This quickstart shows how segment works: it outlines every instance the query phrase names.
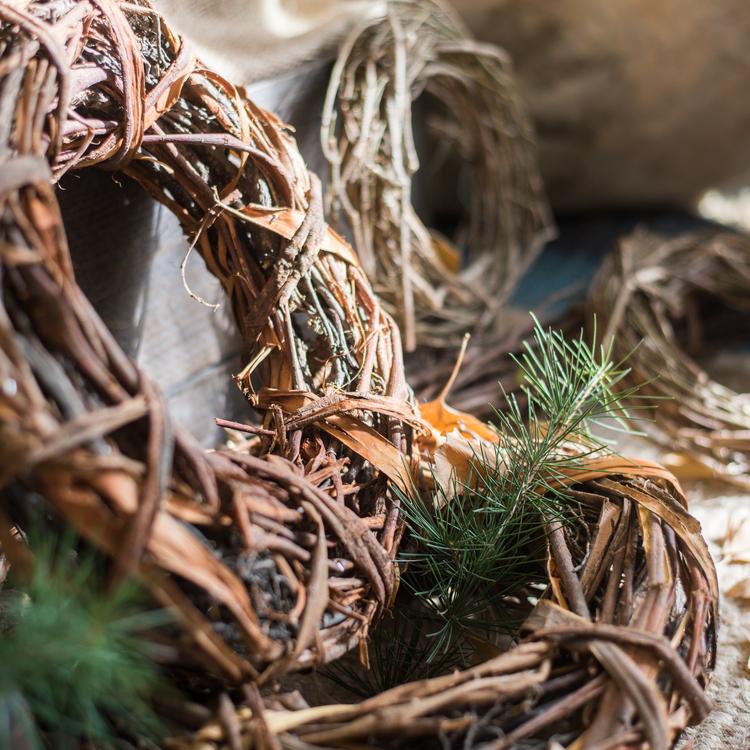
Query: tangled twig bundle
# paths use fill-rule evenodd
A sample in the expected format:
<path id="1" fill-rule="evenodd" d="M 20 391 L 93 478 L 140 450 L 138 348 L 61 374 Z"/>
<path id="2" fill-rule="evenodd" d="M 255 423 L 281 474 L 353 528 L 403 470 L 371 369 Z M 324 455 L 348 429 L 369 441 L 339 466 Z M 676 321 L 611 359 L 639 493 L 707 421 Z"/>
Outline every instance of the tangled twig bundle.
<path id="1" fill-rule="evenodd" d="M 655 413 L 656 429 L 649 434 L 668 449 L 678 451 L 697 461 L 713 474 L 750 488 L 750 394 L 738 393 L 712 379 L 695 359 L 702 351 L 734 333 L 747 332 L 747 324 L 739 326 L 716 317 L 722 306 L 744 316 L 750 315 L 750 241 L 744 236 L 714 230 L 688 234 L 671 238 L 640 231 L 623 240 L 602 267 L 591 289 L 590 304 L 622 358 L 629 354 L 634 378 L 648 383 L 646 391 L 664 398 Z"/>
<path id="2" fill-rule="evenodd" d="M 702 688 L 714 662 L 717 584 L 710 557 L 694 520 L 686 513 L 684 497 L 671 475 L 655 466 L 602 465 L 590 469 L 570 486 L 583 511 L 580 525 L 550 529 L 548 568 L 551 586 L 526 620 L 527 639 L 509 651 L 465 671 L 399 686 L 356 705 L 343 704 L 291 710 L 292 700 L 269 699 L 266 708 L 240 709 L 231 726 L 213 722 L 198 733 L 194 743 L 175 743 L 178 748 L 229 748 L 228 732 L 256 736 L 262 726 L 285 742 L 293 734 L 309 747 L 443 748 L 447 747 L 498 750 L 518 747 L 546 748 L 551 737 L 567 747 L 604 748 L 617 747 L 663 749 L 671 746 L 681 726 L 701 720 L 711 708 Z"/>
<path id="3" fill-rule="evenodd" d="M 144 2 L 48 0 L 0 8 L 0 281 L 0 468 L 2 553 L 15 565 L 24 531 L 38 506 L 49 523 L 71 526 L 108 557 L 113 581 L 136 572 L 176 615 L 167 664 L 181 676 L 180 685 L 224 688 L 253 680 L 262 684 L 291 670 L 330 660 L 365 638 L 375 614 L 388 606 L 397 587 L 393 561 L 401 532 L 398 504 L 388 485 L 408 483 L 412 445 L 424 430 L 423 465 L 432 459 L 428 445 L 444 438 L 413 409 L 403 374 L 398 329 L 380 307 L 352 250 L 324 225 L 319 190 L 280 121 L 251 104 L 232 84 L 199 64 L 162 18 Z M 288 699 L 261 698 L 256 685 L 245 685 L 247 706 L 234 711 L 226 693 L 219 699 L 219 725 L 209 725 L 197 739 L 241 747 L 245 730 L 259 746 L 393 744 L 406 732 L 428 742 L 501 747 L 526 737 L 580 737 L 581 747 L 600 747 L 614 737 L 626 747 L 666 748 L 687 722 L 699 720 L 709 708 L 702 689 L 715 659 L 716 581 L 698 526 L 684 510 L 684 497 L 669 473 L 657 467 L 611 460 L 588 465 L 565 480 L 583 510 L 578 523 L 548 527 L 547 590 L 522 592 L 529 609 L 529 642 L 467 672 L 398 688 L 361 705 L 292 711 Z M 237 380 L 264 417 L 262 425 L 236 425 L 252 436 L 236 450 L 204 454 L 170 420 L 157 387 L 126 358 L 76 284 L 52 183 L 66 171 L 95 164 L 124 171 L 175 212 L 209 267 L 223 282 L 247 345 L 248 364 Z"/>
<path id="4" fill-rule="evenodd" d="M 439 347 L 467 331 L 491 326 L 518 278 L 549 235 L 550 220 L 539 177 L 530 127 L 519 100 L 509 62 L 499 49 L 473 41 L 453 13 L 433 0 L 394 0 L 387 5 L 387 16 L 368 21 L 344 42 L 329 85 L 322 126 L 322 145 L 331 169 L 330 198 L 335 215 L 343 213 L 366 271 L 402 328 L 407 351 L 418 343 Z M 412 114 L 413 103 L 423 95 L 433 103 L 431 135 L 436 142 L 433 165 L 449 153 L 461 155 L 462 164 L 456 200 L 465 202 L 465 219 L 457 231 L 456 247 L 423 224 L 412 204 L 412 180 L 419 167 Z"/>
<path id="5" fill-rule="evenodd" d="M 414 419 L 403 374 L 398 329 L 381 309 L 351 249 L 324 226 L 319 189 L 280 122 L 248 101 L 234 86 L 202 66 L 149 5 L 107 1 L 74 3 L 52 1 L 0 7 L 2 51 L 0 61 L 2 249 L 0 480 L 14 520 L 21 524 L 29 490 L 37 491 L 67 521 L 113 557 L 115 579 L 138 569 L 160 600 L 178 610 L 187 637 L 182 657 L 229 679 L 272 674 L 333 657 L 348 648 L 394 591 L 393 557 L 399 532 L 397 508 L 384 479 L 400 477 Z M 250 451 L 203 456 L 170 420 L 158 389 L 126 358 L 76 285 L 52 183 L 68 170 L 95 164 L 125 171 L 173 211 L 226 290 L 247 345 L 249 364 L 238 379 L 254 405 L 266 415 Z"/>

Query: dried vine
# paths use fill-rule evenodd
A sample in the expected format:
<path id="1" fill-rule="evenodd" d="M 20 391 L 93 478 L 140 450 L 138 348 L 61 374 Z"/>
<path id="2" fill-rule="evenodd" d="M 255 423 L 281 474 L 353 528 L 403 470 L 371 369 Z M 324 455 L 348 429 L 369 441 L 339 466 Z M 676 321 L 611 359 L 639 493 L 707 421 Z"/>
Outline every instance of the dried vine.
<path id="1" fill-rule="evenodd" d="M 531 130 L 517 93 L 509 61 L 499 49 L 473 41 L 455 13 L 436 0 L 390 0 L 385 17 L 368 20 L 344 41 L 330 81 L 322 122 L 321 142 L 331 170 L 329 199 L 335 216 L 343 214 L 365 269 L 388 308 L 398 317 L 408 352 L 420 343 L 439 348 L 470 330 L 492 327 L 519 277 L 550 234 L 551 222 L 539 177 Z M 456 234 L 456 246 L 423 224 L 412 204 L 412 181 L 420 165 L 415 144 L 414 102 L 422 96 L 432 102 L 431 120 L 433 164 L 451 154 L 460 154 L 463 171 L 452 178 L 458 181 L 456 201 L 466 203 L 465 218 Z"/>
<path id="2" fill-rule="evenodd" d="M 655 428 L 648 434 L 666 449 L 686 454 L 713 475 L 750 488 L 750 394 L 736 392 L 712 379 L 695 358 L 724 339 L 747 330 L 747 326 L 736 326 L 737 315 L 746 316 L 750 313 L 750 242 L 743 236 L 715 230 L 686 234 L 670 238 L 640 230 L 622 241 L 600 270 L 590 293 L 590 308 L 598 315 L 621 357 L 633 352 L 630 360 L 634 378 L 648 382 L 648 392 L 664 398 L 655 414 Z"/>

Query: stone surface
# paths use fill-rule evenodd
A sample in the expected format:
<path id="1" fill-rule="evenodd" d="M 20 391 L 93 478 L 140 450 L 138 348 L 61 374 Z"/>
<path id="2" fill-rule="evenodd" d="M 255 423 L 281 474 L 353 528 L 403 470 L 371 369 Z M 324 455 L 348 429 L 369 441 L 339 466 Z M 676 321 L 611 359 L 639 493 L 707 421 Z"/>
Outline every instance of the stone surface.
<path id="1" fill-rule="evenodd" d="M 700 520 L 718 565 L 719 582 L 723 596 L 720 608 L 721 626 L 719 634 L 719 650 L 716 670 L 709 690 L 715 709 L 701 726 L 691 729 L 682 747 L 687 750 L 689 740 L 694 741 L 693 750 L 744 750 L 750 747 L 750 602 L 739 603 L 723 594 L 741 577 L 750 577 L 750 565 L 729 565 L 720 561 L 720 549 L 718 542 L 722 539 L 731 518 L 739 512 L 750 513 L 750 496 L 733 494 L 731 489 L 716 483 L 704 483 L 689 488 L 692 512 Z"/>

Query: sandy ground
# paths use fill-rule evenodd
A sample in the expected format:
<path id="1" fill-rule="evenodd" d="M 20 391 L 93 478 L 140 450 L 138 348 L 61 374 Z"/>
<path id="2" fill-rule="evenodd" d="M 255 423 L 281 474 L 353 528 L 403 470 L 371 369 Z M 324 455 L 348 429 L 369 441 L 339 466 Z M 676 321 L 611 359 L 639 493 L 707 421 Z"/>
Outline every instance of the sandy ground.
<path id="1" fill-rule="evenodd" d="M 750 746 L 750 603 L 733 600 L 725 594 L 742 577 L 750 577 L 750 565 L 741 565 L 722 561 L 720 544 L 731 522 L 741 516 L 750 517 L 750 496 L 735 493 L 725 485 L 712 482 L 686 485 L 692 512 L 700 521 L 716 562 L 721 591 L 718 663 L 709 691 L 716 708 L 701 726 L 692 729 L 682 747 L 689 748 L 692 739 L 694 750 L 747 750 Z"/>
<path id="2" fill-rule="evenodd" d="M 701 726 L 691 729 L 681 746 L 686 750 L 748 750 L 750 746 L 750 601 L 740 601 L 727 596 L 727 592 L 740 580 L 750 578 L 750 564 L 737 564 L 726 559 L 722 554 L 723 542 L 729 528 L 745 519 L 750 525 L 750 496 L 724 482 L 685 482 L 691 513 L 700 521 L 716 564 L 721 594 L 718 661 L 709 692 L 716 708 Z M 697 208 L 703 216 L 735 227 L 746 232 L 750 231 L 750 187 L 732 193 L 708 192 Z M 750 356 L 743 354 L 726 355 L 718 362 L 717 379 L 740 392 L 747 392 L 750 375 Z"/>

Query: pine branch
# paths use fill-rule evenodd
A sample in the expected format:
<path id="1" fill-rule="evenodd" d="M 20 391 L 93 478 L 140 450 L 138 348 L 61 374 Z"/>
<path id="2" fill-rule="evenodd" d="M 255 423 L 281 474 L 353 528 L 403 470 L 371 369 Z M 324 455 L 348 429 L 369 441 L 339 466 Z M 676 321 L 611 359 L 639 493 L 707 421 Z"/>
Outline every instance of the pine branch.
<path id="1" fill-rule="evenodd" d="M 106 595 L 100 570 L 104 562 L 89 552 L 79 553 L 71 537 L 53 540 L 48 529 L 45 537 L 31 540 L 35 564 L 30 580 L 10 576 L 1 595 L 3 604 L 0 620 L 0 747 L 78 747 L 77 741 L 88 738 L 103 748 L 115 740 L 116 725 L 131 733 L 149 737 L 157 737 L 162 729 L 149 700 L 162 687 L 156 667 L 148 653 L 143 633 L 166 622 L 165 613 L 144 610 L 144 595 L 135 584 L 126 584 Z"/>
<path id="2" fill-rule="evenodd" d="M 432 647 L 427 659 L 437 659 L 477 638 L 496 643 L 501 633 L 513 633 L 523 616 L 523 603 L 538 596 L 545 581 L 546 548 L 544 529 L 549 522 L 569 523 L 579 512 L 561 481 L 567 471 L 581 467 L 585 459 L 613 452 L 610 442 L 596 433 L 605 428 L 628 432 L 633 411 L 654 407 L 638 404 L 637 388 L 622 389 L 622 382 L 630 370 L 612 360 L 612 348 L 590 346 L 582 335 L 569 342 L 560 332 L 543 329 L 535 318 L 533 341 L 526 344 L 524 353 L 514 360 L 518 368 L 525 407 L 515 395 L 503 393 L 506 408 L 495 412 L 494 427 L 499 433 L 493 456 L 476 456 L 476 469 L 462 484 L 454 476 L 450 487 L 441 487 L 436 479 L 435 495 L 427 502 L 414 494 L 401 493 L 402 506 L 413 544 L 412 550 L 402 554 L 402 562 L 408 563 L 404 581 L 437 624 L 430 634 Z"/>
<path id="3" fill-rule="evenodd" d="M 372 697 L 392 688 L 417 680 L 431 678 L 465 665 L 467 656 L 459 650 L 434 654 L 434 645 L 426 635 L 435 624 L 434 620 L 423 607 L 415 607 L 413 602 L 399 601 L 391 611 L 392 619 L 385 619 L 374 632 L 368 645 L 370 668 L 363 667 L 358 657 L 353 653 L 326 666 L 321 672 L 323 676 L 352 695 L 365 699 Z"/>

